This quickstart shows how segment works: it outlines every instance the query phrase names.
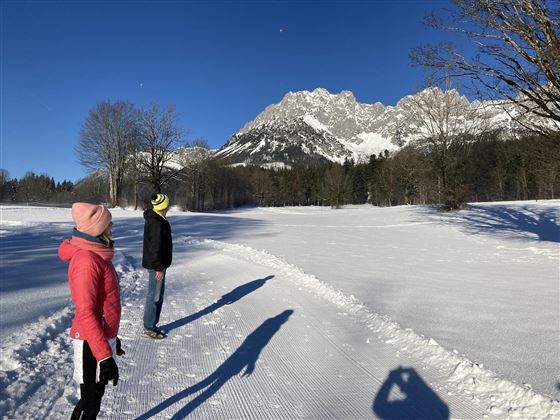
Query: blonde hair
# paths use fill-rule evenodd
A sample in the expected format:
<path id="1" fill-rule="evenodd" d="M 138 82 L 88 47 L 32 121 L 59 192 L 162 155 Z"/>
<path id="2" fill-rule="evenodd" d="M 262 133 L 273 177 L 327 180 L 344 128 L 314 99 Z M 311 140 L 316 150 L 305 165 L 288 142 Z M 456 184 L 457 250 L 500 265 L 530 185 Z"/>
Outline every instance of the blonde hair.
<path id="1" fill-rule="evenodd" d="M 106 228 L 98 237 L 105 242 L 106 246 L 109 248 L 113 248 L 114 244 L 114 241 L 111 234 L 110 235 L 112 224 L 111 222 Z"/>

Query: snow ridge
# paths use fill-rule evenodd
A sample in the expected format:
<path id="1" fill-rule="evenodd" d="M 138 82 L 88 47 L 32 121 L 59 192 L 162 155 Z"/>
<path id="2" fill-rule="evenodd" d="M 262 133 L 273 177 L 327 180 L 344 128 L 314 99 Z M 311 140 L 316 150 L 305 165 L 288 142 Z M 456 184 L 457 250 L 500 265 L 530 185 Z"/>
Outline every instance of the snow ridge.
<path id="1" fill-rule="evenodd" d="M 376 313 L 361 303 L 353 296 L 348 296 L 321 281 L 313 275 L 307 274 L 297 267 L 265 251 L 260 251 L 246 246 L 227 243 L 209 239 L 196 239 L 184 236 L 183 240 L 191 246 L 208 247 L 229 253 L 239 258 L 276 270 L 284 275 L 297 286 L 308 290 L 334 304 L 358 321 L 363 323 L 385 343 L 394 345 L 401 352 L 420 359 L 426 366 L 444 373 L 447 379 L 447 383 L 459 393 L 468 396 L 471 400 L 484 405 L 490 415 L 504 416 L 520 419 L 530 418 L 549 419 L 560 418 L 560 402 L 534 392 L 529 385 L 521 386 L 500 377 L 491 371 L 461 355 L 455 350 L 451 351 L 441 346 L 434 340 L 416 333 L 410 329 L 404 328 L 389 318 Z"/>

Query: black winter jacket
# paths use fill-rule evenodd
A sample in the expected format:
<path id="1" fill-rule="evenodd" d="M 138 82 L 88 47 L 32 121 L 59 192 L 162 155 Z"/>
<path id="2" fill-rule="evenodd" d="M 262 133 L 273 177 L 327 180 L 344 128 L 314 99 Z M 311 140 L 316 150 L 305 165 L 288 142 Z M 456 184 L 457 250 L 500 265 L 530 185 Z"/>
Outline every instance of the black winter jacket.
<path id="1" fill-rule="evenodd" d="M 172 240 L 170 224 L 166 219 L 159 215 L 150 208 L 144 212 L 145 223 L 144 228 L 143 253 L 143 257 L 142 264 L 144 268 L 151 269 L 158 271 L 162 271 L 170 266 L 172 261 Z"/>

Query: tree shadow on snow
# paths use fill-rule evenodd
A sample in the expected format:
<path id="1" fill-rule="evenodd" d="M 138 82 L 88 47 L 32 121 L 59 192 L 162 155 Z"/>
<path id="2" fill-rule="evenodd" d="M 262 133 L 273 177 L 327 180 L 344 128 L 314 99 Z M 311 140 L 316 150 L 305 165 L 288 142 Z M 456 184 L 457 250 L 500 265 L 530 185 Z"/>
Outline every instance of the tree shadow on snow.
<path id="1" fill-rule="evenodd" d="M 21 290 L 59 285 L 67 282 L 67 269 L 68 265 L 60 260 L 57 254 L 58 247 L 64 239 L 69 239 L 72 231 L 66 225 L 60 224 L 64 229 L 59 228 L 56 224 L 45 226 L 28 226 L 18 229 L 14 233 L 1 238 L 1 250 L 2 254 L 0 290 L 2 293 Z M 68 228 L 68 235 L 64 234 Z"/>
<path id="2" fill-rule="evenodd" d="M 205 308 L 195 313 L 183 318 L 162 326 L 161 329 L 165 331 L 170 331 L 179 328 L 192 322 L 226 305 L 229 305 L 237 301 L 261 287 L 270 279 L 274 278 L 274 275 L 270 275 L 264 278 L 251 281 L 234 289 L 230 292 L 224 295 L 217 301 Z"/>
<path id="3" fill-rule="evenodd" d="M 174 214 L 168 218 L 170 222 L 174 238 L 180 235 L 186 235 L 191 237 L 216 240 L 220 241 L 229 239 L 234 237 L 237 238 L 245 236 L 252 237 L 260 235 L 259 228 L 267 225 L 268 223 L 262 220 L 231 216 L 226 213 L 206 213 L 202 214 L 184 213 L 179 216 Z M 262 235 L 270 236 L 270 233 L 262 233 Z"/>
<path id="4" fill-rule="evenodd" d="M 271 339 L 294 312 L 293 310 L 286 310 L 278 315 L 268 319 L 249 335 L 235 352 L 227 359 L 210 375 L 198 383 L 178 393 L 159 404 L 142 415 L 137 419 L 147 419 L 159 413 L 192 394 L 203 391 L 171 417 L 173 419 L 181 419 L 186 417 L 198 407 L 211 397 L 231 378 L 245 370 L 242 377 L 249 376 L 253 373 L 257 361 L 261 352 Z"/>
<path id="5" fill-rule="evenodd" d="M 419 418 L 424 418 L 437 420 L 450 418 L 450 412 L 448 407 L 439 397 L 423 380 L 413 368 L 406 368 L 400 367 L 390 372 L 390 373 L 378 392 L 373 403 L 373 411 L 380 418 L 386 420 L 401 420 Z"/>
<path id="6" fill-rule="evenodd" d="M 67 264 L 58 259 L 57 250 L 62 241 L 71 238 L 74 226 L 69 214 L 67 222 L 56 222 L 34 225 L 2 228 L 8 233 L 1 237 L 2 259 L 0 267 L 2 279 L 0 289 L 2 293 L 62 284 L 67 282 Z M 175 242 L 178 246 L 181 235 L 219 240 L 225 240 L 242 236 L 255 236 L 259 231 L 259 227 L 266 225 L 262 220 L 229 216 L 225 214 L 209 214 L 175 213 L 169 217 Z M 119 217 L 113 219 L 116 250 L 126 252 L 138 269 L 142 256 L 144 219 L 138 214 L 132 217 Z M 37 272 L 37 267 L 41 267 L 41 271 Z"/>
<path id="7" fill-rule="evenodd" d="M 558 209 L 554 207 L 532 208 L 528 206 L 516 207 L 501 205 L 469 205 L 464 211 L 437 214 L 446 222 L 450 224 L 462 224 L 468 232 L 475 234 L 487 233 L 501 235 L 505 234 L 524 239 L 534 239 L 533 235 L 537 236 L 540 241 L 560 242 L 560 217 Z"/>
<path id="8" fill-rule="evenodd" d="M 267 225 L 262 220 L 239 217 L 235 217 L 220 213 L 209 214 L 205 213 L 173 212 L 168 218 L 172 231 L 174 250 L 174 254 L 189 252 L 193 249 L 181 239 L 188 237 L 203 239 L 209 239 L 225 241 L 235 238 L 246 237 L 253 237 L 259 234 L 261 226 Z M 121 250 L 132 256 L 136 266 L 140 269 L 142 261 L 144 218 L 140 215 L 130 218 L 123 218 L 113 219 L 113 230 L 117 250 Z"/>

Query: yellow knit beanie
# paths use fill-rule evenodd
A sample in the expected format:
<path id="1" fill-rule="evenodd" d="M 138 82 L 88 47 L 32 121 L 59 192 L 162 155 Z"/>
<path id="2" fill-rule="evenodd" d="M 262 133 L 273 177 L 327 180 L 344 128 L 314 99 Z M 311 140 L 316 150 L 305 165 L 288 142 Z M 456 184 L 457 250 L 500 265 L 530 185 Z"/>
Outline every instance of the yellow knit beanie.
<path id="1" fill-rule="evenodd" d="M 155 194 L 150 198 L 152 198 L 151 202 L 154 211 L 162 211 L 168 208 L 170 203 L 169 197 L 167 195 L 163 194 Z"/>

